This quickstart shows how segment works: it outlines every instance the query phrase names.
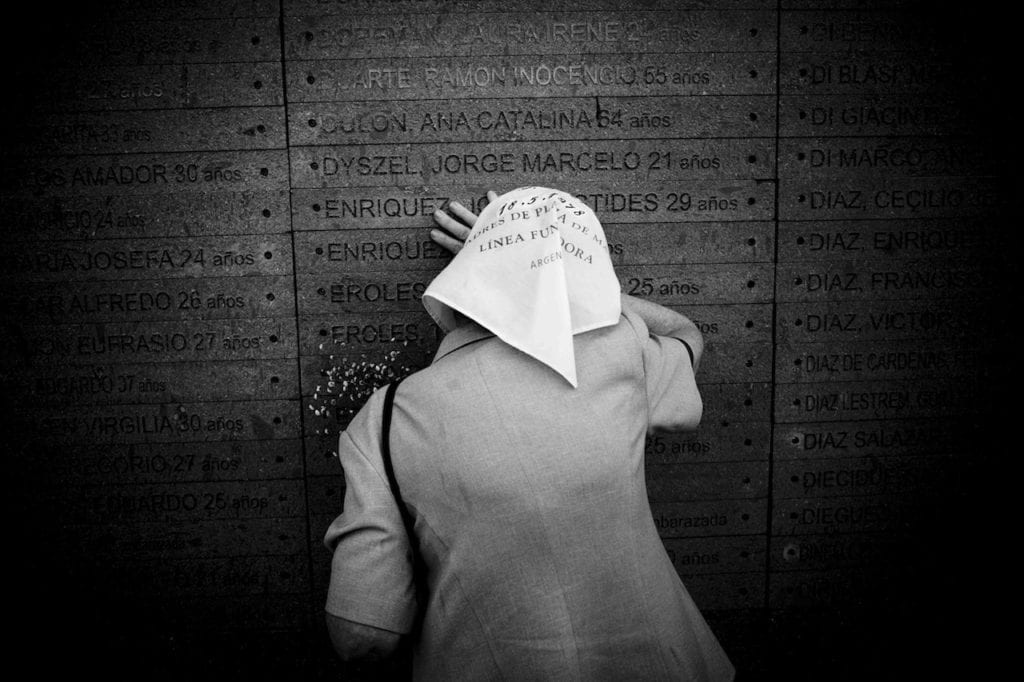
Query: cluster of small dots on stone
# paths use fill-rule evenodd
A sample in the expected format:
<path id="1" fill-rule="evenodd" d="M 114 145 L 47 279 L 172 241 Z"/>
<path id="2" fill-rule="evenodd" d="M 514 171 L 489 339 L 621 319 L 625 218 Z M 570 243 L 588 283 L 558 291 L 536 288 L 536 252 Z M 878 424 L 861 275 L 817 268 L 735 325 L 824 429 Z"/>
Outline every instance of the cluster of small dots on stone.
<path id="1" fill-rule="evenodd" d="M 354 415 L 366 400 L 379 388 L 411 373 L 414 369 L 398 361 L 402 354 L 402 349 L 391 349 L 372 359 L 362 352 L 357 360 L 340 358 L 332 353 L 329 357 L 329 366 L 321 372 L 322 380 L 316 387 L 308 407 L 315 417 L 325 420 L 320 427 L 316 427 L 316 435 L 337 435 L 339 422 Z M 404 341 L 401 346 L 407 346 L 409 341 Z M 318 347 L 324 349 L 324 343 Z"/>

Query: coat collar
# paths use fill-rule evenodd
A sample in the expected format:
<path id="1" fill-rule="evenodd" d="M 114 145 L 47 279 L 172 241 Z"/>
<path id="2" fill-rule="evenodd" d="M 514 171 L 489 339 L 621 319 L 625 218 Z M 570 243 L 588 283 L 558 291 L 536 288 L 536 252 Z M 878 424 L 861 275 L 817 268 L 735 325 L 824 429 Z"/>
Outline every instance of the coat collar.
<path id="1" fill-rule="evenodd" d="M 492 332 L 470 320 L 457 327 L 447 334 L 442 340 L 432 362 L 436 362 L 441 358 L 471 343 L 494 336 Z"/>

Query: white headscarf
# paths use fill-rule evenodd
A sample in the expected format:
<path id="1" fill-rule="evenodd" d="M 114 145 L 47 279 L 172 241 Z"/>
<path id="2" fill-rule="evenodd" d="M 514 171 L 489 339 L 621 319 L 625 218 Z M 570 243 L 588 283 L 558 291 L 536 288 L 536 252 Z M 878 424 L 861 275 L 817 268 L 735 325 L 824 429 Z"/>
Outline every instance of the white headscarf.
<path id="1" fill-rule="evenodd" d="M 611 262 L 603 230 L 593 211 L 573 196 L 558 190 L 538 187 L 522 187 L 502 195 L 483 209 L 462 249 L 428 287 L 423 296 L 424 307 L 446 333 L 455 327 L 454 309 L 493 332 L 497 337 L 554 369 L 576 388 L 577 380 L 572 335 L 616 324 L 620 315 L 620 286 Z"/>

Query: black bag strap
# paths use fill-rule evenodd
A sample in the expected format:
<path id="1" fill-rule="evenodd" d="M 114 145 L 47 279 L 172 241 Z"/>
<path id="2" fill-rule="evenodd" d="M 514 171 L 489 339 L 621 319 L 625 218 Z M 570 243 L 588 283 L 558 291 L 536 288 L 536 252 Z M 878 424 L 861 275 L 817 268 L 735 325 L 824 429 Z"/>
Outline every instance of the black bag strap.
<path id="1" fill-rule="evenodd" d="M 383 411 L 381 442 L 381 453 L 386 476 L 393 495 L 397 504 L 411 544 L 415 545 L 415 537 L 413 531 L 414 522 L 402 498 L 399 485 L 395 475 L 392 461 L 390 445 L 390 431 L 392 418 L 394 398 L 398 387 L 402 380 L 398 379 L 387 386 Z"/>
<path id="2" fill-rule="evenodd" d="M 426 611 L 422 606 L 427 590 L 426 570 L 414 531 L 414 521 L 402 497 L 392 462 L 390 443 L 390 434 L 395 394 L 402 379 L 400 378 L 391 383 L 386 389 L 382 420 L 381 453 L 386 476 L 394 498 L 399 509 L 406 531 L 410 548 L 413 573 L 413 582 L 419 604 L 413 629 L 415 633 L 421 626 Z M 394 679 L 412 679 L 408 668 L 411 659 L 406 659 L 404 663 L 405 675 Z"/>

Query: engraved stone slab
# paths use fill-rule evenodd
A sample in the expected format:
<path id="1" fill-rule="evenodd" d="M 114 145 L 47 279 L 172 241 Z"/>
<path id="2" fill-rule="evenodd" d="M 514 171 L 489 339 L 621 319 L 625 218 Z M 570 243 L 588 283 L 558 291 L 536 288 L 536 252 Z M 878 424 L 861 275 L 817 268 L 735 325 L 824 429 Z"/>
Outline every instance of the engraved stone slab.
<path id="1" fill-rule="evenodd" d="M 783 220 L 902 219 L 970 217 L 994 215 L 1006 207 L 1009 198 L 997 180 L 983 177 L 899 178 L 882 182 L 838 178 L 831 182 L 795 180 L 779 180 L 779 214 Z"/>
<path id="2" fill-rule="evenodd" d="M 184 21 L 123 21 L 119 16 L 112 22 L 109 16 L 96 19 L 85 16 L 75 40 L 63 46 L 62 57 L 72 64 L 130 65 L 235 62 L 269 62 L 279 57 L 281 46 L 276 17 L 214 19 L 190 18 Z"/>
<path id="3" fill-rule="evenodd" d="M 66 283 L 37 283 L 10 296 L 8 305 L 23 324 L 68 324 L 98 322 L 140 322 L 152 320 L 201 320 L 285 317 L 294 315 L 295 304 L 292 278 L 288 276 L 250 276 L 245 278 L 229 277 L 195 279 L 100 281 Z"/>
<path id="4" fill-rule="evenodd" d="M 766 461 L 770 450 L 769 426 L 766 422 L 749 421 L 724 424 L 706 421 L 693 432 L 650 435 L 645 440 L 645 459 L 648 464 L 674 464 L 694 462 L 744 461 Z"/>
<path id="5" fill-rule="evenodd" d="M 394 14 L 399 12 L 403 14 L 434 13 L 442 9 L 454 12 L 503 12 L 511 9 L 528 11 L 536 8 L 530 1 L 518 0 L 393 0 L 382 6 L 378 0 L 291 0 L 282 7 L 288 16 L 332 15 L 356 12 L 371 14 Z M 647 10 L 668 10 L 733 9 L 771 9 L 776 6 L 769 0 L 638 0 L 634 3 L 636 11 Z M 546 0 L 543 8 L 553 10 L 578 10 L 580 6 L 579 0 Z M 588 0 L 587 7 L 599 10 L 619 10 L 622 6 L 620 0 Z"/>
<path id="6" fill-rule="evenodd" d="M 960 420 L 953 422 L 942 419 L 916 420 L 901 420 L 887 419 L 870 421 L 791 424 L 782 424 L 776 427 L 773 451 L 777 462 L 783 459 L 834 458 L 861 456 L 891 456 L 951 455 L 967 452 L 981 440 L 982 429 Z"/>
<path id="7" fill-rule="evenodd" d="M 299 431 L 298 403 L 294 401 L 268 401 L 203 402 L 147 405 L 77 406 L 54 408 L 21 409 L 14 412 L 13 417 L 18 432 L 47 443 L 171 443 L 185 443 L 209 441 L 241 441 L 296 438 Z"/>
<path id="8" fill-rule="evenodd" d="M 35 505 L 56 508 L 55 516 L 62 522 L 94 525 L 167 521 L 188 521 L 288 517 L 298 516 L 304 507 L 303 482 L 299 480 L 277 481 L 246 481 L 171 483 L 124 486 L 105 486 L 61 487 L 58 496 L 49 496 L 45 492 L 36 499 Z"/>
<path id="9" fill-rule="evenodd" d="M 131 404 L 210 400 L 241 400 L 257 396 L 261 399 L 297 399 L 299 395 L 299 379 L 294 359 L 247 360 L 129 364 L 68 364 L 5 370 L 8 384 L 23 397 L 41 404 Z"/>
<path id="10" fill-rule="evenodd" d="M 793 343 L 889 339 L 939 338 L 957 339 L 967 336 L 975 336 L 982 330 L 1004 319 L 1005 313 L 987 304 L 984 299 L 972 300 L 972 296 L 959 296 L 955 299 L 941 299 L 941 294 L 918 300 L 888 300 L 872 302 L 809 302 L 779 303 L 777 309 L 778 338 L 780 343 Z"/>
<path id="11" fill-rule="evenodd" d="M 738 96 L 721 95 L 712 98 L 663 96 L 655 98 L 647 97 L 556 98 L 534 97 L 415 101 L 410 100 L 297 103 L 288 107 L 289 136 L 293 146 L 372 143 L 437 142 L 628 139 L 633 138 L 706 138 L 710 137 L 771 138 L 775 128 L 775 103 L 772 97 L 750 95 Z"/>
<path id="12" fill-rule="evenodd" d="M 735 499 L 733 500 L 694 501 L 682 503 L 655 503 L 651 505 L 655 523 L 662 538 L 757 535 L 765 529 L 767 505 L 766 499 Z"/>
<path id="13" fill-rule="evenodd" d="M 228 107 L 213 109 L 83 112 L 56 114 L 42 114 L 22 123 L 17 130 L 14 150 L 26 155 L 143 153 L 215 150 L 284 148 L 286 132 L 283 107 Z"/>
<path id="14" fill-rule="evenodd" d="M 231 595 L 290 594 L 308 591 L 308 558 L 304 555 L 272 555 L 183 560 L 172 562 L 157 560 L 121 560 L 90 577 L 90 583 L 97 588 L 145 598 L 171 599 L 203 597 L 222 597 Z"/>
<path id="15" fill-rule="evenodd" d="M 779 462 L 773 470 L 772 489 L 777 499 L 791 497 L 843 497 L 857 495 L 879 495 L 902 494 L 911 496 L 925 491 L 929 494 L 955 494 L 963 484 L 964 477 L 971 474 L 971 459 L 934 455 L 929 457 L 868 457 L 807 460 L 787 460 Z"/>
<path id="16" fill-rule="evenodd" d="M 920 52 L 846 52 L 828 53 L 815 50 L 807 53 L 782 53 L 780 73 L 780 91 L 789 94 L 831 94 L 864 93 L 897 94 L 913 92 L 928 93 L 953 92 L 964 87 L 983 88 L 991 85 L 983 74 L 968 74 L 946 54 Z"/>
<path id="17" fill-rule="evenodd" d="M 883 173 L 890 177 L 912 177 L 978 175 L 995 175 L 1006 163 L 1005 151 L 994 149 L 989 140 L 903 137 L 827 137 L 829 138 L 779 139 L 779 175 L 786 178 L 807 177 L 809 182 L 812 178 L 842 176 L 862 178 L 874 173 Z"/>
<path id="18" fill-rule="evenodd" d="M 458 12 L 402 14 L 348 13 L 338 16 L 287 16 L 284 26 L 286 60 L 360 59 L 385 56 L 420 57 L 478 55 L 599 54 L 603 53 L 626 54 L 641 52 L 769 52 L 775 44 L 775 12 L 659 11 L 591 11 L 581 6 L 573 11 L 462 13 Z"/>
<path id="19" fill-rule="evenodd" d="M 774 203 L 774 183 L 766 181 L 733 180 L 724 182 L 691 181 L 670 186 L 662 185 L 644 186 L 644 191 L 624 191 L 616 185 L 590 184 L 584 187 L 564 187 L 560 189 L 571 193 L 593 209 L 602 223 L 628 222 L 633 223 L 665 222 L 766 220 L 771 217 Z M 297 189 L 292 192 L 292 217 L 295 231 L 412 227 L 424 228 L 433 225 L 431 215 L 453 199 L 478 212 L 488 189 L 503 193 L 513 187 L 466 185 L 453 192 L 452 187 L 360 188 L 351 191 L 339 189 Z"/>
<path id="20" fill-rule="evenodd" d="M 777 384 L 775 416 L 778 422 L 837 421 L 856 419 L 911 418 L 983 414 L 991 408 L 995 397 L 975 377 L 949 377 L 942 379 L 921 380 L 910 382 L 846 382 L 811 384 Z"/>
<path id="21" fill-rule="evenodd" d="M 284 104 L 280 64 L 276 61 L 251 63 L 242 63 L 85 67 L 58 65 L 53 67 L 50 77 L 31 92 L 30 107 L 46 110 L 103 111 L 151 109 L 176 109 L 224 107 L 280 106 Z"/>
<path id="22" fill-rule="evenodd" d="M 545 186 L 578 186 L 581 182 L 618 180 L 632 183 L 736 177 L 771 177 L 774 173 L 773 143 L 765 140 L 714 140 L 629 141 L 495 142 L 483 144 L 430 143 L 297 148 L 291 152 L 291 178 L 294 187 L 351 187 L 393 185 L 401 186 L 420 182 L 433 185 L 460 184 L 469 178 L 476 182 L 485 177 L 492 178 L 495 184 L 534 183 Z"/>
<path id="23" fill-rule="evenodd" d="M 228 278 L 240 276 L 281 275 L 291 274 L 291 240 L 286 236 L 271 236 L 247 235 L 243 238 L 192 236 L 185 238 L 154 238 L 136 237 L 127 243 L 123 240 L 92 239 L 85 241 L 17 242 L 10 245 L 8 253 L 11 265 L 0 277 L 16 279 L 22 282 L 112 281 L 183 278 Z"/>
<path id="24" fill-rule="evenodd" d="M 26 169 L 25 162 L 5 167 L 2 187 L 6 192 L 32 195 L 121 194 L 141 194 L 189 192 L 262 191 L 288 188 L 287 153 L 283 150 L 264 151 L 202 152 L 186 152 L 151 155 L 48 157 L 33 159 Z"/>
<path id="25" fill-rule="evenodd" d="M 850 261 L 779 265 L 776 297 L 779 302 L 867 301 L 872 300 L 938 298 L 979 297 L 997 290 L 999 283 L 998 271 L 981 263 L 971 263 L 956 259 L 893 261 L 878 263 Z"/>
<path id="26" fill-rule="evenodd" d="M 948 97 L 920 94 L 895 95 L 886 93 L 859 95 L 784 95 L 780 97 L 779 118 L 780 136 L 794 137 L 909 135 L 938 136 L 953 134 L 974 133 L 983 134 L 987 132 L 982 121 L 970 117 Z"/>
<path id="27" fill-rule="evenodd" d="M 672 502 L 692 500 L 708 500 L 722 498 L 766 497 L 768 488 L 767 473 L 767 462 L 728 462 L 724 463 L 697 463 L 666 465 L 654 464 L 646 468 L 648 495 L 652 502 Z"/>
<path id="28" fill-rule="evenodd" d="M 698 575 L 687 574 L 683 576 L 687 590 L 702 610 L 736 610 L 761 608 L 765 601 L 766 578 L 764 572 L 752 572 L 748 573 L 729 573 Z"/>
<path id="29" fill-rule="evenodd" d="M 810 535 L 876 532 L 893 532 L 912 527 L 926 517 L 936 500 L 928 501 L 923 494 L 915 496 L 898 495 L 882 496 L 861 496 L 826 498 L 786 498 L 778 500 L 773 509 L 772 529 L 773 535 Z"/>
<path id="30" fill-rule="evenodd" d="M 794 571 L 823 570 L 864 566 L 891 566 L 903 564 L 910 560 L 913 552 L 922 550 L 912 535 L 900 533 L 887 534 L 879 533 L 810 536 L 776 536 L 771 539 L 770 567 L 772 571 Z M 785 577 L 779 576 L 787 584 Z"/>
<path id="31" fill-rule="evenodd" d="M 825 52 L 844 50 L 869 51 L 892 51 L 921 50 L 928 47 L 940 47 L 935 41 L 939 38 L 935 25 L 924 21 L 910 21 L 905 13 L 874 10 L 870 12 L 800 12 L 783 14 L 779 38 L 781 51 L 785 53 L 806 51 Z"/>
<path id="32" fill-rule="evenodd" d="M 253 553 L 254 549 L 264 555 L 297 555 L 307 553 L 306 541 L 303 532 L 305 525 L 300 518 L 255 518 L 242 520 L 235 519 L 205 520 L 200 523 L 188 521 L 173 523 L 164 522 L 93 525 L 69 525 L 55 529 L 54 541 L 84 555 L 139 559 L 148 558 L 176 561 L 191 560 L 201 557 L 226 557 Z M 294 596 L 289 594 L 289 600 L 295 601 Z M 259 540 L 254 548 L 254 538 Z M 193 615 L 201 613 L 193 610 Z"/>
<path id="33" fill-rule="evenodd" d="M 863 221 L 857 220 L 800 222 L 784 221 L 779 224 L 779 262 L 806 261 L 823 261 L 862 258 L 875 262 L 892 259 L 913 259 L 927 257 L 991 258 L 1010 251 L 999 248 L 1001 241 L 997 220 L 983 218 L 960 218 L 939 219 L 903 219 L 887 221 Z"/>
<path id="34" fill-rule="evenodd" d="M 290 62 L 286 82 L 291 101 L 302 102 L 471 98 L 618 96 L 725 95 L 765 95 L 774 93 L 774 53 L 687 53 L 613 56 L 564 54 L 505 56 L 403 58 L 373 58 Z"/>
<path id="35" fill-rule="evenodd" d="M 119 444 L 35 447 L 17 461 L 18 472 L 36 485 L 40 480 L 57 481 L 72 480 L 81 485 L 95 485 L 230 480 L 299 479 L 302 475 L 302 444 L 300 440 L 273 439 L 250 441 L 214 441 L 190 444 L 185 451 L 179 443 Z"/>
<path id="36" fill-rule="evenodd" d="M 874 380 L 910 380 L 984 374 L 987 368 L 998 372 L 1004 364 L 994 352 L 990 343 L 973 339 L 969 341 L 935 337 L 925 339 L 903 340 L 890 340 L 885 343 L 865 344 L 861 342 L 845 343 L 837 342 L 776 346 L 775 378 L 780 383 L 830 382 L 849 380 L 863 381 Z"/>
<path id="37" fill-rule="evenodd" d="M 4 349 L 0 354 L 0 361 L 37 363 L 72 362 L 129 363 L 261 359 L 296 357 L 294 322 L 286 318 L 264 318 L 245 320 L 171 322 L 161 321 L 88 324 L 76 325 L 10 327 L 5 330 Z"/>
<path id="38" fill-rule="evenodd" d="M 724 537 L 705 538 L 665 539 L 664 544 L 669 556 L 678 573 L 684 576 L 733 572 L 753 572 L 763 567 L 766 556 L 764 536 L 744 536 Z"/>
<path id="39" fill-rule="evenodd" d="M 123 195 L 55 196 L 42 199 L 18 197 L 6 198 L 0 206 L 0 227 L 11 241 L 48 239 L 52 240 L 155 237 L 164 236 L 256 235 L 287 232 L 289 202 L 287 190 L 244 191 L 230 192 L 155 194 L 129 196 Z"/>

